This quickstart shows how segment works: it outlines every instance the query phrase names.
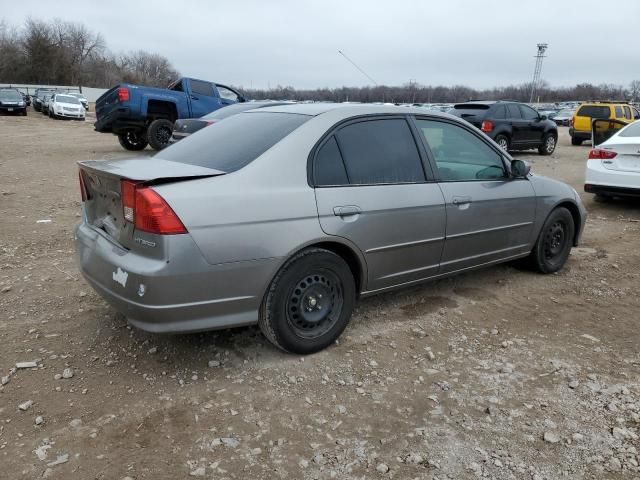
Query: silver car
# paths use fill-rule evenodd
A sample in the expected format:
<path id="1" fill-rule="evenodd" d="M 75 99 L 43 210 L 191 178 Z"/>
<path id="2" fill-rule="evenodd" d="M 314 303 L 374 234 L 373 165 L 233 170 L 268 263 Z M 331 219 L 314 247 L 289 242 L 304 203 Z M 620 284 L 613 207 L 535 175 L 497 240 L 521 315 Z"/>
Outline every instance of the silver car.
<path id="1" fill-rule="evenodd" d="M 479 130 L 456 117 L 419 108 L 377 105 L 301 104 L 263 108 L 236 114 L 146 159 L 79 162 L 84 214 L 75 234 L 80 269 L 93 288 L 137 327 L 152 332 L 188 332 L 258 324 L 267 338 L 282 350 L 304 354 L 321 350 L 336 340 L 347 325 L 357 298 L 516 259 L 525 259 L 535 269 L 546 274 L 560 270 L 582 234 L 586 213 L 577 193 L 564 183 L 532 174 L 524 161 L 514 160 Z"/>

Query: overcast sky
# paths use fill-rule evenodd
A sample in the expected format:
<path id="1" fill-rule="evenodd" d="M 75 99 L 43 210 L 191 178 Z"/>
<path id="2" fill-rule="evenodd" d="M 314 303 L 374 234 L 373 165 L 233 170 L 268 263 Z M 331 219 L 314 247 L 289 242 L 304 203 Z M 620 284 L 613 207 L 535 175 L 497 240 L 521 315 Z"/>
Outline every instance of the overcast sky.
<path id="1" fill-rule="evenodd" d="M 549 43 L 541 77 L 554 86 L 568 86 L 583 82 L 627 84 L 634 78 L 640 78 L 640 0 L 586 0 L 478 1 L 448 0 L 444 2 L 409 0 L 378 1 L 372 0 L 302 0 L 164 1 L 23 0 L 15 1 L 2 0 L 4 18 L 13 24 L 22 24 L 27 16 L 78 21 L 103 34 L 110 49 L 115 52 L 142 49 L 163 54 L 184 75 L 240 86 L 258 88 L 280 85 L 306 88 L 367 85 L 373 83 L 337 53 L 340 48 L 379 84 L 398 85 L 413 80 L 422 84 L 462 84 L 477 88 L 528 82 L 533 75 L 537 42 Z"/>

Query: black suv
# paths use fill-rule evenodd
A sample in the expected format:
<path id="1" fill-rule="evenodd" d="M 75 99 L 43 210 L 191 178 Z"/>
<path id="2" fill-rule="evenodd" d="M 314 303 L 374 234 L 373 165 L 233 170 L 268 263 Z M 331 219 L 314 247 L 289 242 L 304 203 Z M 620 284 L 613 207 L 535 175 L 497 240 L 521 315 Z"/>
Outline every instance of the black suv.
<path id="1" fill-rule="evenodd" d="M 455 105 L 448 113 L 459 117 L 474 125 L 495 141 L 503 150 L 523 150 L 537 148 L 541 155 L 551 155 L 555 149 L 558 137 L 557 126 L 554 122 L 527 105 L 518 102 L 506 101 L 471 101 Z"/>

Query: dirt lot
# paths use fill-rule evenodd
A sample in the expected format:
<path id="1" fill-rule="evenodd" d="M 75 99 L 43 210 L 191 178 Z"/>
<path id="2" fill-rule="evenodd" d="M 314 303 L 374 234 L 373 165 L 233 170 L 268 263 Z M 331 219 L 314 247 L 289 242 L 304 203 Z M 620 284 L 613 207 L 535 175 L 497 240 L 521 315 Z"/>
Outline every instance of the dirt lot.
<path id="1" fill-rule="evenodd" d="M 94 133 L 90 122 L 54 121 L 31 111 L 28 117 L 0 117 L 0 377 L 0 479 L 174 479 L 196 477 L 216 479 L 324 478 L 473 479 L 640 478 L 640 362 L 638 325 L 640 308 L 640 202 L 596 203 L 590 195 L 582 195 L 590 214 L 582 246 L 575 249 L 566 268 L 559 275 L 543 276 L 505 265 L 362 301 L 339 345 L 305 358 L 283 354 L 268 345 L 256 328 L 180 336 L 157 336 L 134 330 L 87 286 L 75 268 L 72 234 L 80 209 L 76 160 L 127 157 L 114 136 Z M 565 180 L 581 191 L 587 147 L 571 147 L 564 128 L 556 155 L 518 154 L 533 163 L 534 172 Z M 37 367 L 15 370 L 15 363 L 37 361 Z"/>

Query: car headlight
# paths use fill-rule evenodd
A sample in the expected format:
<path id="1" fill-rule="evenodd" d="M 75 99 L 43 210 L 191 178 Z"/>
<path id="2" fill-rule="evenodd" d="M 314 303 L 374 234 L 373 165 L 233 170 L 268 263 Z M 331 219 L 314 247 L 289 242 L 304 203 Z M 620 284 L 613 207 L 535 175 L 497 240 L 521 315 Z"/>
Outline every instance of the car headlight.
<path id="1" fill-rule="evenodd" d="M 20 101 L 18 105 L 20 106 L 24 106 L 25 105 L 24 101 Z"/>

